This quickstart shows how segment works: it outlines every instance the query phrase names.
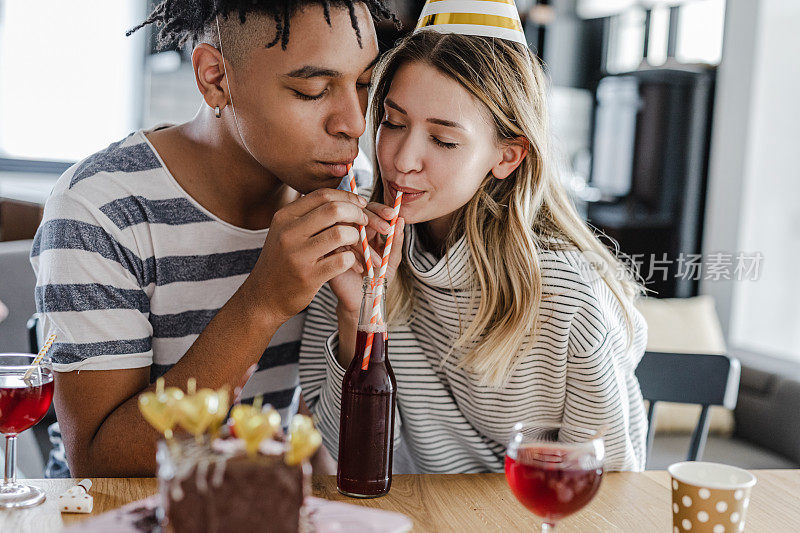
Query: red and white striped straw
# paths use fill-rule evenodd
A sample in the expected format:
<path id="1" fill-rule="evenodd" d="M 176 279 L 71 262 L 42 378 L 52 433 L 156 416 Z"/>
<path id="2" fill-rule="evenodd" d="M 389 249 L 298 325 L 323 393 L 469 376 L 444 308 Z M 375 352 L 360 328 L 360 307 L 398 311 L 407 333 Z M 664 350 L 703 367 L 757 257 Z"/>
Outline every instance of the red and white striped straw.
<path id="1" fill-rule="evenodd" d="M 374 270 L 370 254 L 370 248 L 365 228 L 364 226 L 359 226 L 359 230 L 364 260 L 367 267 L 367 275 L 372 281 L 374 278 Z M 354 194 L 358 194 L 357 183 L 352 168 L 352 164 L 348 164 L 347 168 L 349 179 L 348 183 L 350 191 Z"/>
<path id="2" fill-rule="evenodd" d="M 402 192 L 398 191 L 396 195 L 389 232 L 386 239 L 377 281 L 374 285 L 375 295 L 370 320 L 370 324 L 377 324 L 380 313 L 380 303 L 382 298 L 383 284 L 387 269 L 396 225 L 402 201 Z M 366 340 L 365 351 L 362 363 L 362 370 L 366 370 L 368 367 L 373 344 L 374 332 L 370 331 Z"/>

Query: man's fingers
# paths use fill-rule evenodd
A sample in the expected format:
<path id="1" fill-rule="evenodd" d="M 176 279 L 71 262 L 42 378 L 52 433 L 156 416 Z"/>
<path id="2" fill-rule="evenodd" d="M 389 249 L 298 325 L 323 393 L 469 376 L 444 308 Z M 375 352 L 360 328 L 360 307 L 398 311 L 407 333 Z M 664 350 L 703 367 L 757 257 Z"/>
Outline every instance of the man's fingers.
<path id="1" fill-rule="evenodd" d="M 347 202 L 359 208 L 365 208 L 367 205 L 367 200 L 351 192 L 333 189 L 319 189 L 292 202 L 280 211 L 294 218 L 300 217 L 327 203 L 336 202 Z"/>
<path id="2" fill-rule="evenodd" d="M 384 235 L 388 234 L 390 226 L 390 223 L 386 220 L 383 211 L 387 207 L 381 204 L 370 203 L 365 211 L 369 219 L 368 227 L 372 229 L 373 231 Z M 390 212 L 389 216 L 391 216 Z"/>
<path id="3" fill-rule="evenodd" d="M 386 220 L 391 220 L 394 214 L 394 209 L 390 206 L 380 203 L 375 202 L 371 202 L 367 205 L 367 209 L 372 212 Z"/>
<path id="4" fill-rule="evenodd" d="M 317 274 L 320 278 L 320 285 L 343 273 L 352 268 L 356 261 L 356 256 L 351 249 L 343 252 L 333 254 L 318 261 L 316 265 Z"/>
<path id="5" fill-rule="evenodd" d="M 344 247 L 343 253 L 349 250 L 351 246 L 357 244 L 360 240 L 359 231 L 352 226 L 339 224 L 325 230 L 309 239 L 307 245 L 309 249 L 313 251 L 315 258 L 321 258 L 330 255 L 339 248 Z"/>
<path id="6" fill-rule="evenodd" d="M 367 273 L 367 266 L 364 260 L 364 254 L 362 246 L 360 241 L 358 243 L 349 247 L 349 248 L 355 255 L 357 260 L 357 264 L 361 267 L 361 273 Z"/>
<path id="7" fill-rule="evenodd" d="M 367 216 L 360 207 L 350 202 L 333 201 L 320 205 L 296 221 L 295 229 L 300 233 L 302 237 L 309 238 L 328 229 L 337 225 L 349 225 L 356 226 L 365 225 L 369 222 Z"/>

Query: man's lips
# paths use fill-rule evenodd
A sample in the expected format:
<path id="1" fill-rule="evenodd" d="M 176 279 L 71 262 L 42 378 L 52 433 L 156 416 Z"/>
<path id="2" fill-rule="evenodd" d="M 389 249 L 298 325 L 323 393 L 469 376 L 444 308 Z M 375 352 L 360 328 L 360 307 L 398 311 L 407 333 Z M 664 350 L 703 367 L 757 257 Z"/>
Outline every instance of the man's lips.
<path id="1" fill-rule="evenodd" d="M 348 161 L 340 161 L 336 162 L 328 161 L 319 161 L 318 163 L 325 167 L 330 174 L 334 176 L 339 178 L 344 177 L 347 173 L 347 166 L 353 163 L 352 159 Z"/>

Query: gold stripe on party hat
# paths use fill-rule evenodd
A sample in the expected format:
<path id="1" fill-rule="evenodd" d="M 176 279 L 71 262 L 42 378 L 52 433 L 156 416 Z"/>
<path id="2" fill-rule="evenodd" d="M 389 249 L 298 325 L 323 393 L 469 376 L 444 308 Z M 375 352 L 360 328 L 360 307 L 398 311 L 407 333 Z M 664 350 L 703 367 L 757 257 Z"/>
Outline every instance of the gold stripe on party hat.
<path id="1" fill-rule="evenodd" d="M 415 31 L 423 29 L 430 29 L 444 33 L 455 33 L 500 38 L 513 41 L 527 46 L 527 42 L 525 37 L 517 8 L 513 0 L 427 0 L 419 19 Z"/>

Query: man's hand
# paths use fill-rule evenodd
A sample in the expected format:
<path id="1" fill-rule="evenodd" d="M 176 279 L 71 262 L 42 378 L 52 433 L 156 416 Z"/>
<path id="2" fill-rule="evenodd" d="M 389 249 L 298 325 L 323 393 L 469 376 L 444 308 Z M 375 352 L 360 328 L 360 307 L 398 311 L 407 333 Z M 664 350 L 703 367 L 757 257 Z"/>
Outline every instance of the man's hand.
<path id="1" fill-rule="evenodd" d="M 351 269 L 363 272 L 353 248 L 359 241 L 358 225 L 367 225 L 369 220 L 363 209 L 367 206 L 366 200 L 350 192 L 328 189 L 322 189 L 313 192 L 284 207 L 275 214 L 261 254 L 258 261 L 243 287 L 257 307 L 269 312 L 279 323 L 287 320 L 304 309 L 325 282 Z"/>

